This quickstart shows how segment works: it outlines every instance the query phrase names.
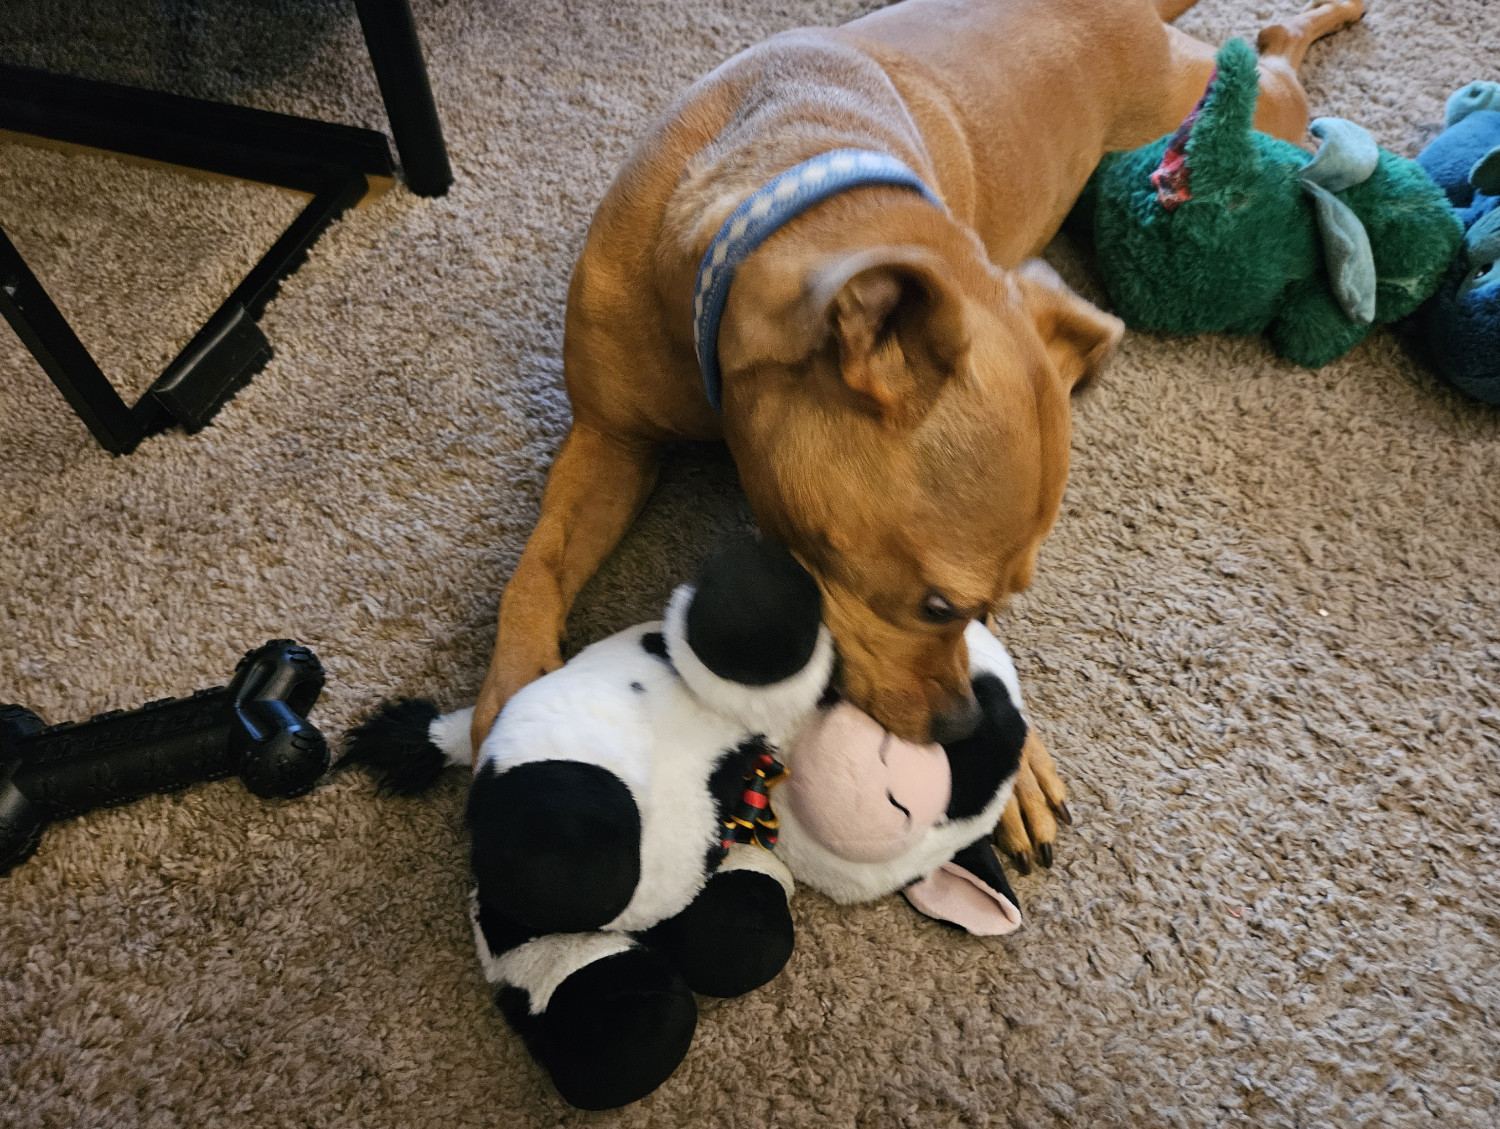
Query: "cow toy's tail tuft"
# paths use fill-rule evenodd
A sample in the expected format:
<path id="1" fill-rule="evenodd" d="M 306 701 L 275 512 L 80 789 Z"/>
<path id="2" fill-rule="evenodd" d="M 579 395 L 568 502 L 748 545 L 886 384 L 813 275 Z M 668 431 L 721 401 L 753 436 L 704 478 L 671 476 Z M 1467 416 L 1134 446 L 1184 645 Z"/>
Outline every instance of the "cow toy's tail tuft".
<path id="1" fill-rule="evenodd" d="M 365 766 L 376 779 L 384 792 L 415 797 L 433 787 L 446 767 L 470 764 L 469 708 L 442 716 L 433 702 L 421 699 L 401 699 L 381 705 L 374 714 L 347 734 L 342 764 Z"/>

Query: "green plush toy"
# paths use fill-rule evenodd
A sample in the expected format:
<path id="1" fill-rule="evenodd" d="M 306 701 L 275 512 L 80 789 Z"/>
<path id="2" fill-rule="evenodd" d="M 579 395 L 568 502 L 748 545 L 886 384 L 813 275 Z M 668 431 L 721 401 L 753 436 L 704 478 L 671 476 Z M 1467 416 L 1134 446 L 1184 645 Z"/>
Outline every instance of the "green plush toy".
<path id="1" fill-rule="evenodd" d="M 1258 90 L 1255 52 L 1242 39 L 1224 44 L 1203 101 L 1175 133 L 1134 151 L 1110 154 L 1096 172 L 1082 205 L 1093 210 L 1093 236 L 1104 281 L 1120 316 L 1134 328 L 1189 334 L 1218 331 L 1269 335 L 1275 351 L 1298 364 L 1318 368 L 1358 344 L 1376 321 L 1391 322 L 1409 315 L 1436 289 L 1463 238 L 1463 228 L 1443 192 L 1416 163 L 1378 147 L 1365 130 L 1340 118 L 1317 119 L 1310 130 L 1323 141 L 1317 155 L 1252 129 Z"/>

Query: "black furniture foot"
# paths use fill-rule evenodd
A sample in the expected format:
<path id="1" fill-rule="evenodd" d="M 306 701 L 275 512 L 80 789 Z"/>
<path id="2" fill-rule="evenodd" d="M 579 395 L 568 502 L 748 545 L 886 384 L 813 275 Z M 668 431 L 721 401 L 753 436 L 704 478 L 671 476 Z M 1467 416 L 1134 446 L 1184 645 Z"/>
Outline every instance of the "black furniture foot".
<path id="1" fill-rule="evenodd" d="M 329 752 L 325 739 L 306 717 L 324 687 L 324 671 L 312 651 L 289 640 L 273 640 L 242 658 L 229 686 L 200 691 L 187 698 L 158 700 L 134 710 L 101 714 L 86 722 L 49 726 L 23 706 L 0 704 L 0 875 L 31 856 L 48 822 L 237 773 L 252 792 L 265 798 L 298 796 L 310 790 L 329 768 Z"/>

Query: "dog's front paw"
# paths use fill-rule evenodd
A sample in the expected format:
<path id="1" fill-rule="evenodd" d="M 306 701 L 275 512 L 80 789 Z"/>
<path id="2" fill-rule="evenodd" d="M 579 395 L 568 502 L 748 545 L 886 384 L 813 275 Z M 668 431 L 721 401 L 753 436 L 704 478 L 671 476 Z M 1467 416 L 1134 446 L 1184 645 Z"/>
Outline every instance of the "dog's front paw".
<path id="1" fill-rule="evenodd" d="M 996 844 L 1012 857 L 1018 870 L 1023 874 L 1030 873 L 1034 860 L 1050 868 L 1053 862 L 1053 845 L 1056 839 L 1059 821 L 1071 825 L 1072 817 L 1066 803 L 1066 787 L 1058 775 L 1050 754 L 1033 729 L 1028 734 L 1012 796 L 996 829 L 994 837 Z"/>

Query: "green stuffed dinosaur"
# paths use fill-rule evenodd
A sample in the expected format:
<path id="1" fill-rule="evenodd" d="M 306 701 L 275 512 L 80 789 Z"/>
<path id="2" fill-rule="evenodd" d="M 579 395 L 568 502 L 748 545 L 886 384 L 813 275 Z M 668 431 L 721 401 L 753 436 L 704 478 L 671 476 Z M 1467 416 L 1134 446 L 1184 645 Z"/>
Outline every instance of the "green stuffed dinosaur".
<path id="1" fill-rule="evenodd" d="M 1136 150 L 1109 155 L 1094 174 L 1082 205 L 1092 209 L 1097 260 L 1117 312 L 1131 327 L 1187 334 L 1220 331 L 1253 334 L 1268 332 L 1275 351 L 1298 364 L 1316 368 L 1341 356 L 1364 338 L 1374 321 L 1391 322 L 1409 315 L 1436 289 L 1463 238 L 1463 227 L 1441 190 L 1416 163 L 1378 147 L 1364 129 L 1342 119 L 1317 119 L 1310 130 L 1323 141 L 1317 155 L 1252 129 L 1258 91 L 1255 52 L 1241 39 L 1224 44 L 1204 98 L 1176 133 Z"/>

